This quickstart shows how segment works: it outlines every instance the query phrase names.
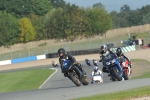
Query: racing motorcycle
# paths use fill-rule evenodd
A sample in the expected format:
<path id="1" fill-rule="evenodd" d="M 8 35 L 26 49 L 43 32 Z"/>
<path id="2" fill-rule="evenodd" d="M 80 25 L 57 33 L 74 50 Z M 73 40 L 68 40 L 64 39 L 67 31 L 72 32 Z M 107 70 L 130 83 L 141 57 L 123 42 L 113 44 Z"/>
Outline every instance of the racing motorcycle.
<path id="1" fill-rule="evenodd" d="M 91 63 L 89 59 L 85 59 L 86 64 L 90 66 L 91 66 Z"/>
<path id="2" fill-rule="evenodd" d="M 93 61 L 93 65 L 98 66 L 98 62 L 99 61 L 95 60 Z"/>
<path id="3" fill-rule="evenodd" d="M 52 62 L 52 66 L 55 67 L 59 67 L 57 63 L 53 61 Z"/>
<path id="4" fill-rule="evenodd" d="M 122 60 L 121 58 L 121 64 L 123 71 L 123 76 L 125 80 L 128 80 L 131 73 L 130 72 L 131 68 L 130 70 L 130 66 L 129 63 L 127 59 L 123 58 Z"/>
<path id="5" fill-rule="evenodd" d="M 90 83 L 102 83 L 103 81 L 103 74 L 98 75 L 100 74 L 95 74 L 92 78 L 92 82 Z"/>
<path id="6" fill-rule="evenodd" d="M 82 71 L 78 68 L 76 64 L 72 64 L 70 60 L 63 60 L 62 68 L 62 72 L 67 74 L 67 76 L 76 86 L 80 86 L 81 84 L 86 85 L 90 84 L 89 83 L 86 75 L 83 74 Z"/>
<path id="7" fill-rule="evenodd" d="M 112 81 L 117 81 L 115 80 L 121 81 L 122 79 L 122 70 L 119 66 L 120 63 L 119 62 L 117 58 L 117 56 L 116 58 L 114 54 L 107 54 L 104 58 L 104 64 L 106 67 L 110 75 Z"/>

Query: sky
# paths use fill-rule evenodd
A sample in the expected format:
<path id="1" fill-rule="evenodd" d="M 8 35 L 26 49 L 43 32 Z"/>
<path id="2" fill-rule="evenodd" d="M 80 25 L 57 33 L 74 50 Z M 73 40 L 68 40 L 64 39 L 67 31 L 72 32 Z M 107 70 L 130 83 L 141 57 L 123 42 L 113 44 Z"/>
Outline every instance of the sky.
<path id="1" fill-rule="evenodd" d="M 124 5 L 127 4 L 130 8 L 132 10 L 136 10 L 138 7 L 139 9 L 143 7 L 142 6 L 150 5 L 150 0 L 63 0 L 67 2 L 67 3 L 70 2 L 71 4 L 75 4 L 81 7 L 91 7 L 94 5 L 92 4 L 98 3 L 102 3 L 105 7 L 105 11 L 106 9 L 109 13 L 110 12 L 114 10 L 118 12 L 120 12 L 120 8 Z"/>

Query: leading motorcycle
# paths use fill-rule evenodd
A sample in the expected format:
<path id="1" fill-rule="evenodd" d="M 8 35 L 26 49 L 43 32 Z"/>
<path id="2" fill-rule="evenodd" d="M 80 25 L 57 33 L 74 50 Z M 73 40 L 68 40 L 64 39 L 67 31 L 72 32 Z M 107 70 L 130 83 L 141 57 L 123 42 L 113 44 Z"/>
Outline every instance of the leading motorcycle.
<path id="1" fill-rule="evenodd" d="M 63 60 L 62 68 L 62 72 L 66 74 L 67 74 L 67 76 L 76 86 L 80 86 L 81 84 L 86 85 L 90 84 L 89 83 L 86 74 L 85 76 L 79 68 L 78 68 L 76 64 L 72 64 L 70 60 Z"/>

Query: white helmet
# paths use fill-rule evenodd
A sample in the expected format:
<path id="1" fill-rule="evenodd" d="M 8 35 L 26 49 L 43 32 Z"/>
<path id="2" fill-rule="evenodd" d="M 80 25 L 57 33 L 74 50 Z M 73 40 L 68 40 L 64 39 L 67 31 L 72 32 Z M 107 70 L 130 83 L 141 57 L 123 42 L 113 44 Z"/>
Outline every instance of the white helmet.
<path id="1" fill-rule="evenodd" d="M 94 72 L 97 72 L 98 71 L 98 67 L 96 66 L 94 66 Z"/>
<path id="2" fill-rule="evenodd" d="M 106 53 L 107 49 L 107 45 L 106 44 L 102 44 L 100 47 L 100 52 L 102 53 Z"/>
<path id="3" fill-rule="evenodd" d="M 98 62 L 94 57 L 93 61 L 93 65 L 98 66 Z"/>

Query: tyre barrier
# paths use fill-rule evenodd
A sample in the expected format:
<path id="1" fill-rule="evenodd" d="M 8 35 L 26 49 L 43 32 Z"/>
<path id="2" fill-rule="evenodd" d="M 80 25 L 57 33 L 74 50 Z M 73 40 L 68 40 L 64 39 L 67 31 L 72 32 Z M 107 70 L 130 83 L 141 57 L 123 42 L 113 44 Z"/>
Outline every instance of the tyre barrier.
<path id="1" fill-rule="evenodd" d="M 42 55 L 35 56 L 20 58 L 8 60 L 0 61 L 0 65 L 14 64 L 24 62 L 32 61 L 44 59 L 51 58 L 57 58 L 58 56 L 58 54 L 56 53 L 48 53 L 50 54 Z M 99 53 L 99 48 L 95 48 L 97 49 L 82 50 L 76 51 L 70 51 L 66 53 L 69 53 L 75 56 L 76 55 L 84 55 L 91 54 L 95 54 Z M 126 47 L 119 47 L 121 48 L 123 52 L 128 52 L 136 50 L 135 46 L 128 46 Z M 115 52 L 117 48 L 117 47 L 113 48 L 110 48 L 111 50 Z"/>

